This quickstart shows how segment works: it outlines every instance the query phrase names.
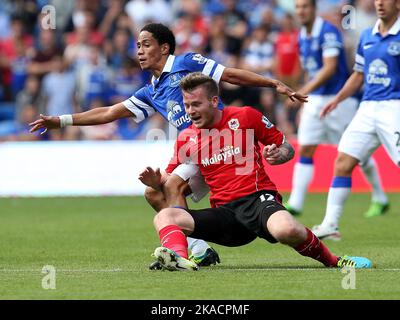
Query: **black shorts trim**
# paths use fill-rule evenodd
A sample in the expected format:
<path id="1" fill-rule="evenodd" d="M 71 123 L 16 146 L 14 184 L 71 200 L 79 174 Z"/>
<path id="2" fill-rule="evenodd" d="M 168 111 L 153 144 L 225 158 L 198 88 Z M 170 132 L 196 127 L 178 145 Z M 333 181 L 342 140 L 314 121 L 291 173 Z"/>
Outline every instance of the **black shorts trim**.
<path id="1" fill-rule="evenodd" d="M 275 191 L 263 190 L 238 199 L 223 205 L 217 208 L 212 208 L 197 210 L 188 209 L 189 214 L 193 217 L 195 224 L 194 232 L 189 236 L 222 245 L 232 247 L 245 245 L 251 242 L 258 237 L 262 238 L 271 243 L 276 243 L 277 241 L 268 231 L 266 225 L 270 216 L 276 212 L 282 210 L 287 210 L 281 203 L 282 196 Z"/>

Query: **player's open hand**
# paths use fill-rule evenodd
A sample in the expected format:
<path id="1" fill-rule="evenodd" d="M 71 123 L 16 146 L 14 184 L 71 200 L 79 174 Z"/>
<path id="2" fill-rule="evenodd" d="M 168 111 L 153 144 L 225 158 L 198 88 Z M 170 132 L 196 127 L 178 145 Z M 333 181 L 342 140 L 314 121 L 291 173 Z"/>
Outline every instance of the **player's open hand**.
<path id="1" fill-rule="evenodd" d="M 139 175 L 138 179 L 144 184 L 154 189 L 159 190 L 161 189 L 161 173 L 159 168 L 154 169 L 150 167 L 146 167 Z"/>
<path id="2" fill-rule="evenodd" d="M 31 126 L 30 133 L 32 133 L 43 128 L 46 129 L 39 134 L 41 134 L 45 133 L 48 129 L 51 129 L 60 128 L 60 121 L 59 117 L 55 116 L 45 116 L 41 114 L 40 115 L 40 119 L 37 120 L 31 123 L 29 123 L 30 128 Z"/>
<path id="3" fill-rule="evenodd" d="M 320 117 L 322 118 L 326 117 L 328 113 L 329 113 L 335 109 L 336 109 L 339 103 L 335 98 L 334 100 L 330 101 L 322 110 L 320 113 Z"/>
<path id="4" fill-rule="evenodd" d="M 276 89 L 278 93 L 283 94 L 288 96 L 290 100 L 294 102 L 297 101 L 303 103 L 308 102 L 307 98 L 309 97 L 306 95 L 304 95 L 298 92 L 296 92 L 289 87 L 287 86 L 283 83 L 279 81 L 277 81 L 276 85 Z"/>
<path id="5" fill-rule="evenodd" d="M 263 151 L 263 155 L 265 159 L 268 163 L 272 165 L 279 164 L 281 163 L 281 153 L 280 149 L 275 145 L 277 144 L 271 144 L 273 145 L 268 145 L 264 147 Z"/>

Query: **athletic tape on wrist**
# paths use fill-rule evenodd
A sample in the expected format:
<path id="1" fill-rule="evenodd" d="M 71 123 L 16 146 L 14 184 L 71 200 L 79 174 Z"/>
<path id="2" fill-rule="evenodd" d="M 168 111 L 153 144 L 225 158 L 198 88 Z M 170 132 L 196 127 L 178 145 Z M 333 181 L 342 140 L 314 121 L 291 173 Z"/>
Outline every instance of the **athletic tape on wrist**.
<path id="1" fill-rule="evenodd" d="M 73 124 L 73 119 L 72 115 L 68 114 L 69 115 L 63 115 L 59 116 L 60 122 L 60 127 L 63 128 L 67 126 L 72 126 Z"/>

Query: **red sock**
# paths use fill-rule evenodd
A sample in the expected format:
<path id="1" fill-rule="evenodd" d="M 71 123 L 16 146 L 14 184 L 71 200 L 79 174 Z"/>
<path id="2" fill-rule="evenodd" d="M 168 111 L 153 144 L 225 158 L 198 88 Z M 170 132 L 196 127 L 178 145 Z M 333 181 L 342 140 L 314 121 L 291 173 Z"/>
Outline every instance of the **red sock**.
<path id="1" fill-rule="evenodd" d="M 302 244 L 295 248 L 294 249 L 300 254 L 304 256 L 310 257 L 314 259 L 319 261 L 328 267 L 336 267 L 337 265 L 338 257 L 332 254 L 329 250 L 312 232 L 312 231 L 306 228 L 307 234 L 307 240 Z"/>
<path id="2" fill-rule="evenodd" d="M 186 237 L 182 230 L 178 226 L 174 225 L 170 225 L 163 228 L 159 231 L 159 235 L 162 246 L 170 249 L 176 252 L 180 256 L 186 259 L 188 258 L 188 248 L 187 250 L 188 245 Z"/>

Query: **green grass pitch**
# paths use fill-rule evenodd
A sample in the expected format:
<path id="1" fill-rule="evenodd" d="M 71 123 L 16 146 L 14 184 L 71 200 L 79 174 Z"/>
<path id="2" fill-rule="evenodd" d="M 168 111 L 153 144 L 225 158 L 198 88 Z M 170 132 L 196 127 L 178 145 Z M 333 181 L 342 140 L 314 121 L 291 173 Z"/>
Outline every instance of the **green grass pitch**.
<path id="1" fill-rule="evenodd" d="M 148 271 L 148 264 L 152 262 L 151 254 L 159 242 L 152 225 L 153 212 L 142 197 L 63 198 L 27 199 L 0 199 L 0 299 L 206 299 L 400 299 L 400 213 L 400 198 L 398 194 L 390 194 L 391 210 L 384 216 L 365 220 L 362 215 L 369 205 L 369 194 L 352 194 L 346 206 L 341 224 L 342 242 L 325 241 L 334 253 L 367 256 L 376 263 L 376 268 L 371 270 L 356 270 L 354 279 L 355 289 L 343 289 L 342 283 L 347 275 L 336 269 L 325 268 L 317 262 L 299 255 L 290 248 L 278 244 L 272 245 L 259 238 L 249 245 L 237 248 L 229 248 L 213 245 L 219 252 L 222 263 L 215 267 L 203 268 L 197 272 Z M 299 218 L 301 222 L 310 227 L 322 220 L 327 194 L 308 194 L 304 215 Z M 42 289 L 42 267 L 51 264 L 56 270 L 56 289 Z M 192 206 L 199 208 L 207 206 L 207 201 Z"/>

